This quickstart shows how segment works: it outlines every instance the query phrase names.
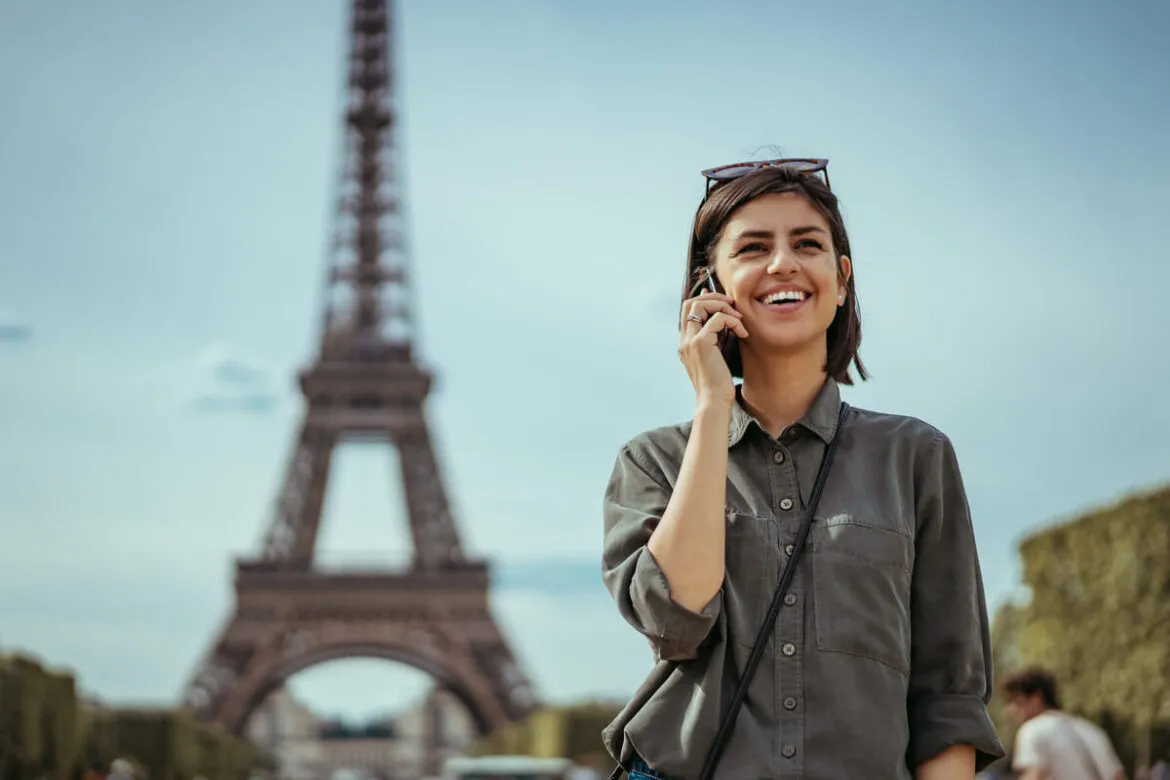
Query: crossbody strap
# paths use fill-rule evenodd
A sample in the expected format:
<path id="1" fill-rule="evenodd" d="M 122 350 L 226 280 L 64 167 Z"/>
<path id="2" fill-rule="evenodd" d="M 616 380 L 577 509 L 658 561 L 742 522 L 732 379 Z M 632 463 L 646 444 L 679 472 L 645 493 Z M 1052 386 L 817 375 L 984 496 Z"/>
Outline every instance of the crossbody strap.
<path id="1" fill-rule="evenodd" d="M 753 677 L 760 663 L 786 594 L 794 577 L 797 564 L 803 552 L 833 460 L 849 409 L 848 404 L 842 402 L 835 434 L 829 443 L 821 462 L 807 509 L 793 545 L 793 550 L 783 570 L 764 621 L 757 635 L 743 673 L 719 727 L 700 776 L 700 780 L 710 780 L 728 742 L 740 710 L 745 700 Z"/>

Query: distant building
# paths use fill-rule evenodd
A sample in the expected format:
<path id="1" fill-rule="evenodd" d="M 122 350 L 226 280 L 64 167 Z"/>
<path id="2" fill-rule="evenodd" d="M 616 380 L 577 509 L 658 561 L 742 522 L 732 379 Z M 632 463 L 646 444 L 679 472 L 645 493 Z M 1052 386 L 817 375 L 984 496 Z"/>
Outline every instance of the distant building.
<path id="1" fill-rule="evenodd" d="M 318 721 L 308 708 L 298 702 L 287 689 L 282 687 L 269 696 L 251 717 L 246 729 L 246 734 L 253 743 L 270 753 L 276 760 L 278 768 L 277 776 L 285 780 L 321 780 L 318 768 L 325 759 L 325 754 L 318 740 Z"/>
<path id="2" fill-rule="evenodd" d="M 270 696 L 251 718 L 247 728 L 248 737 L 276 758 L 279 767 L 278 776 L 283 780 L 318 780 L 342 773 L 350 777 L 375 777 L 387 780 L 416 780 L 434 774 L 448 757 L 460 754 L 476 736 L 475 726 L 465 708 L 451 694 L 433 690 L 412 708 L 395 717 L 354 725 L 331 719 L 319 719 L 305 706 L 297 701 L 286 688 L 281 688 Z"/>

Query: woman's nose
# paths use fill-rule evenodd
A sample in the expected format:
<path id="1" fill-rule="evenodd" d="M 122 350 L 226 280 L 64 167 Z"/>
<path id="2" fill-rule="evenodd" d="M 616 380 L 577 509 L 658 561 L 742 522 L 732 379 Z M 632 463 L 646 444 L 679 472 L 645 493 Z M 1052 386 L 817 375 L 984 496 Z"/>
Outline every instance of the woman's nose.
<path id="1" fill-rule="evenodd" d="M 777 274 L 794 273 L 799 267 L 795 255 L 786 248 L 782 248 L 777 249 L 770 259 L 767 269 L 768 273 Z"/>

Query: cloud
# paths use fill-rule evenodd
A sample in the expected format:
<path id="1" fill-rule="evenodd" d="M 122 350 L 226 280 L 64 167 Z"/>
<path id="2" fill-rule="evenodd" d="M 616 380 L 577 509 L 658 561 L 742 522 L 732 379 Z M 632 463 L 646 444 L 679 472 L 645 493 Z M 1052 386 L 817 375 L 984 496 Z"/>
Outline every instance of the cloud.
<path id="1" fill-rule="evenodd" d="M 280 394 L 275 388 L 274 371 L 258 362 L 239 356 L 225 346 L 216 344 L 204 348 L 195 358 L 194 384 L 195 392 L 191 394 L 188 406 L 195 410 L 205 412 L 238 412 L 260 414 L 269 412 L 276 407 L 280 399 Z"/>
<path id="2" fill-rule="evenodd" d="M 274 394 L 263 392 L 234 394 L 218 392 L 198 396 L 192 399 L 190 405 L 192 409 L 205 412 L 240 412 L 265 413 L 275 408 L 278 399 Z"/>
<path id="3" fill-rule="evenodd" d="M 0 307 L 0 343 L 23 343 L 31 340 L 33 333 L 32 326 L 13 310 Z"/>
<path id="4" fill-rule="evenodd" d="M 227 355 L 224 355 L 210 366 L 211 374 L 215 379 L 225 384 L 250 387 L 268 380 L 268 373 L 256 366 Z"/>

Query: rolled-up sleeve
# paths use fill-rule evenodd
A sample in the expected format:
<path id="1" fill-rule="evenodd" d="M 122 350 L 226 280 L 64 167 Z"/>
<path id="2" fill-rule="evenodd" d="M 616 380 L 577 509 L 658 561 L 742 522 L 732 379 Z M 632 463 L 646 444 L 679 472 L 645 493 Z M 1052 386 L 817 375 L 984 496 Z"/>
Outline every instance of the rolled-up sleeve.
<path id="1" fill-rule="evenodd" d="M 907 705 L 910 735 L 907 763 L 912 768 L 954 745 L 973 745 L 979 769 L 1005 753 L 986 709 L 994 686 L 988 611 L 968 503 L 954 448 L 948 437 L 937 431 L 918 466 L 916 548 L 911 600 L 912 638 L 912 661 Z"/>
<path id="2" fill-rule="evenodd" d="M 721 609 L 722 590 L 698 614 L 672 600 L 668 579 L 646 545 L 664 512 L 671 492 L 665 477 L 645 455 L 639 455 L 636 441 L 624 446 L 619 453 L 604 498 L 603 580 L 624 619 L 649 639 L 657 658 L 667 660 L 688 660 L 696 657 L 699 647 L 711 631 Z"/>

